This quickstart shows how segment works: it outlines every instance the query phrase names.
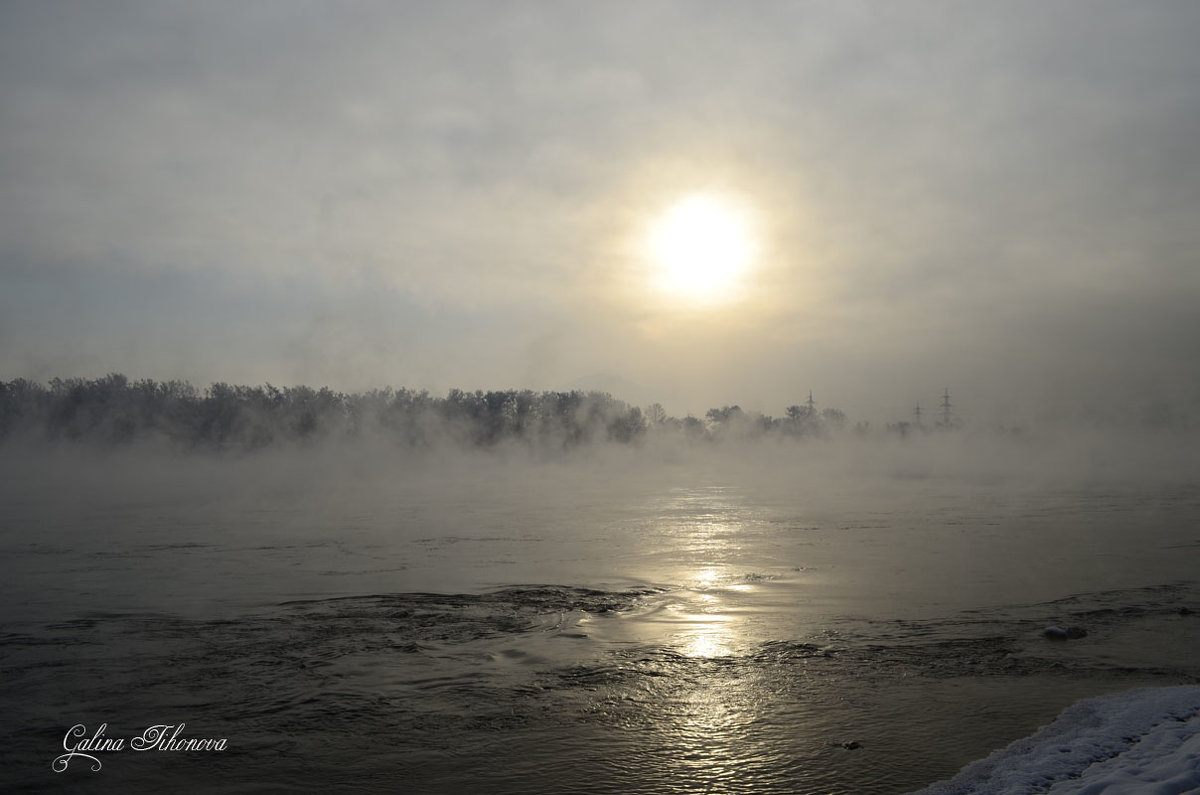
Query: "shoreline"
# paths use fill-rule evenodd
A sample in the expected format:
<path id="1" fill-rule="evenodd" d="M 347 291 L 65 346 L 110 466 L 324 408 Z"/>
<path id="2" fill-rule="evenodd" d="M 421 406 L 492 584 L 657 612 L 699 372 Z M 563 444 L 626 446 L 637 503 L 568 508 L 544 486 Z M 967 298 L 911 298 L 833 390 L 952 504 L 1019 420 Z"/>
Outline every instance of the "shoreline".
<path id="1" fill-rule="evenodd" d="M 1117 795 L 1141 792 L 1191 792 L 1200 787 L 1200 772 L 1193 761 L 1200 753 L 1200 684 L 1158 688 L 1138 688 L 1079 701 L 1063 710 L 1055 720 L 1032 735 L 1022 738 L 963 768 L 956 776 L 915 792 L 910 795 L 1015 795 L 1036 790 L 1054 795 L 1089 794 Z"/>

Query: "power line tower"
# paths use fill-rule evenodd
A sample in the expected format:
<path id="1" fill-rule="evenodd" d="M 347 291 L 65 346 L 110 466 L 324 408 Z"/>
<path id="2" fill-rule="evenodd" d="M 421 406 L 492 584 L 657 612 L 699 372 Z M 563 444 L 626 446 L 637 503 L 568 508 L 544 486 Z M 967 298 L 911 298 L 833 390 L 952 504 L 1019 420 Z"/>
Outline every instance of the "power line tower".
<path id="1" fill-rule="evenodd" d="M 810 390 L 808 398 L 806 402 L 807 410 L 809 416 L 815 416 L 815 400 L 814 402 L 812 391 Z"/>
<path id="2" fill-rule="evenodd" d="M 945 388 L 941 403 L 941 418 L 939 425 L 944 428 L 951 428 L 955 425 L 950 397 L 948 388 Z"/>
<path id="3" fill-rule="evenodd" d="M 914 419 L 914 423 L 918 426 L 922 426 L 922 410 L 918 401 L 913 412 Z"/>

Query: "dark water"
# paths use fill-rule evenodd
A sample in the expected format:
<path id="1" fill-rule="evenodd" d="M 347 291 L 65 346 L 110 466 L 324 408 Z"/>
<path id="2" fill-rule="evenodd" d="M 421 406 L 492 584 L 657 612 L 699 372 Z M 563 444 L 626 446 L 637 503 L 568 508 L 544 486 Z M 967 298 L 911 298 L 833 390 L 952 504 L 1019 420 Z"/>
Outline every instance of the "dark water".
<path id="1" fill-rule="evenodd" d="M 1135 686 L 1200 682 L 1200 490 L 1187 484 L 1071 487 L 937 479 L 824 481 L 669 468 L 654 475 L 580 465 L 578 472 L 492 465 L 361 481 L 211 470 L 108 472 L 66 489 L 29 473 L 6 494 L 4 611 L 0 649 L 4 781 L 7 791 L 324 791 L 556 793 L 560 792 L 899 793 L 919 788 L 1035 729 L 1076 699 Z M 183 724 L 179 737 L 226 739 L 224 751 L 133 751 L 128 742 L 150 726 Z M 127 740 L 124 749 L 68 759 L 66 771 L 53 771 L 69 728 Z M 1041 632 L 1049 625 L 1085 627 L 1087 637 L 1053 642 Z"/>

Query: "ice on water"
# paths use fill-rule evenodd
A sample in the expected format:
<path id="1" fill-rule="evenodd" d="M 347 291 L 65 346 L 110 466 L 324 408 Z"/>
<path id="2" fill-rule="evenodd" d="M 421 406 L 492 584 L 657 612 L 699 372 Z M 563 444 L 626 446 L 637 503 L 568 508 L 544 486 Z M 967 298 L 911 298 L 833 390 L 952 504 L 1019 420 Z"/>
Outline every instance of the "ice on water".
<path id="1" fill-rule="evenodd" d="M 1138 689 L 1082 701 L 1064 710 L 1056 721 L 1030 737 L 1024 738 L 967 767 L 954 779 L 931 786 L 914 795 L 1018 795 L 1041 791 L 1054 795 L 1176 795 L 1200 792 L 1200 685 L 1150 689 Z"/>

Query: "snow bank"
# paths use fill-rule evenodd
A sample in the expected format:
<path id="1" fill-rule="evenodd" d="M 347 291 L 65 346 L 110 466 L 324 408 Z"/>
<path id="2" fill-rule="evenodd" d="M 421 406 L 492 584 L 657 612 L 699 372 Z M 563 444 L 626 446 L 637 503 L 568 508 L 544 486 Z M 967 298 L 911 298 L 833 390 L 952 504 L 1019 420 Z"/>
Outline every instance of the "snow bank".
<path id="1" fill-rule="evenodd" d="M 963 769 L 956 777 L 921 790 L 919 795 L 1025 795 L 1032 792 L 1059 795 L 1175 795 L 1200 792 L 1200 685 L 1154 689 L 1138 689 L 1079 702 L 1064 710 L 1054 723 Z"/>

